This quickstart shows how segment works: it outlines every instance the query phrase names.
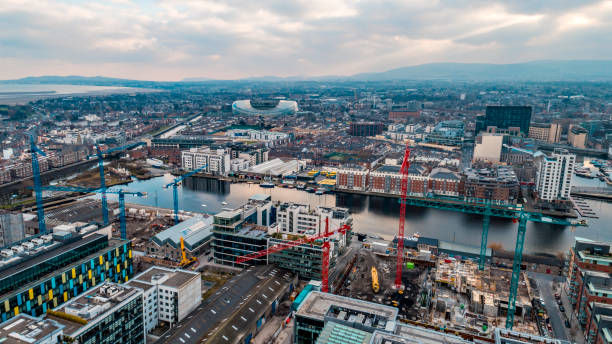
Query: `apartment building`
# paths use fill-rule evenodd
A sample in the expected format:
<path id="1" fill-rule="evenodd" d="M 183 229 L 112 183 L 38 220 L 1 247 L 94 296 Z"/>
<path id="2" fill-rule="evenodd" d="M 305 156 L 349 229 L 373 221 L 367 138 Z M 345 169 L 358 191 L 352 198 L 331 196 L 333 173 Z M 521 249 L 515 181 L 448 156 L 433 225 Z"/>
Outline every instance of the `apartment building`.
<path id="1" fill-rule="evenodd" d="M 340 189 L 347 190 L 366 191 L 368 186 L 369 170 L 362 168 L 344 168 L 337 170 L 337 178 L 336 187 Z"/>
<path id="2" fill-rule="evenodd" d="M 230 172 L 231 168 L 230 155 L 225 149 L 218 149 L 214 150 L 209 148 L 192 148 L 188 151 L 184 151 L 181 153 L 182 167 L 186 170 L 192 170 L 206 166 L 204 172 L 217 175 L 225 175 Z"/>
<path id="3" fill-rule="evenodd" d="M 576 238 L 574 247 L 570 248 L 568 277 L 565 287 L 569 301 L 572 305 L 571 311 L 581 325 L 588 343 L 601 343 L 600 339 L 604 336 L 605 328 L 609 334 L 612 327 L 612 317 L 612 263 L 611 248 L 612 244 L 583 238 Z"/>
<path id="4" fill-rule="evenodd" d="M 277 214 L 277 229 L 279 233 L 302 236 L 301 235 L 311 236 L 324 234 L 327 219 L 329 223 L 329 231 L 335 230 L 344 225 L 352 225 L 352 218 L 347 208 L 319 206 L 315 208 L 307 205 L 285 202 L 276 204 Z M 337 237 L 336 239 L 341 240 L 341 245 L 345 244 L 342 238 Z"/>
<path id="5" fill-rule="evenodd" d="M 542 157 L 539 161 L 538 170 L 536 180 L 536 189 L 541 200 L 549 201 L 564 200 L 569 199 L 571 188 L 571 182 L 576 156 L 563 149 L 556 149 L 550 156 Z"/>

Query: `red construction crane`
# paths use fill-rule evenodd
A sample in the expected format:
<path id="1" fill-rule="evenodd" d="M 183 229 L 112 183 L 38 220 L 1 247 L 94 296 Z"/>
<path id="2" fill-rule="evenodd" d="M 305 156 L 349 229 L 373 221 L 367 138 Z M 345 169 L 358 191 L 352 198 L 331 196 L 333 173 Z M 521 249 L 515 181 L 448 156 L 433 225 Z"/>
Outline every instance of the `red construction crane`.
<path id="1" fill-rule="evenodd" d="M 344 234 L 351 230 L 351 226 L 346 224 L 333 231 L 329 231 L 329 218 L 326 218 L 326 223 L 325 232 L 322 234 L 307 238 L 303 238 L 293 241 L 281 243 L 271 246 L 267 249 L 251 253 L 243 256 L 237 257 L 236 262 L 239 264 L 264 256 L 279 252 L 290 248 L 304 244 L 307 244 L 319 239 L 324 239 L 338 233 Z M 323 241 L 323 246 L 322 277 L 322 292 L 329 292 L 328 278 L 329 270 L 329 255 L 330 245 L 328 240 Z"/>
<path id="2" fill-rule="evenodd" d="M 403 257 L 404 235 L 407 191 L 408 187 L 408 178 L 410 162 L 409 163 L 410 151 L 409 143 L 407 143 L 403 160 L 400 171 L 401 175 L 401 195 L 399 227 L 397 241 L 397 260 L 395 284 L 396 289 L 400 289 L 402 285 L 402 271 Z"/>

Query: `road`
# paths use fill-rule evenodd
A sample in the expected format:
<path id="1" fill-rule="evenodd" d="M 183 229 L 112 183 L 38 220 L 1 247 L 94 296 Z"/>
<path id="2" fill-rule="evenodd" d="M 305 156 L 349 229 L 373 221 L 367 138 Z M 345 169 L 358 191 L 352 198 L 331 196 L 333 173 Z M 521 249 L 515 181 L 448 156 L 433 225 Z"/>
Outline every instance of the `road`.
<path id="1" fill-rule="evenodd" d="M 191 344 L 200 343 L 202 338 L 212 331 L 212 329 L 233 313 L 241 304 L 249 293 L 249 290 L 260 280 L 252 273 L 248 273 L 245 271 L 231 279 L 220 289 L 208 299 L 186 318 L 173 327 L 160 338 L 159 343 L 168 343 Z"/>
<path id="2" fill-rule="evenodd" d="M 545 307 L 550 319 L 550 323 L 552 327 L 555 338 L 564 340 L 568 340 L 566 329 L 564 323 L 564 319 L 560 312 L 553 294 L 552 287 L 552 281 L 542 280 L 538 279 L 536 282 L 540 291 L 540 294 L 543 299 L 545 303 Z"/>

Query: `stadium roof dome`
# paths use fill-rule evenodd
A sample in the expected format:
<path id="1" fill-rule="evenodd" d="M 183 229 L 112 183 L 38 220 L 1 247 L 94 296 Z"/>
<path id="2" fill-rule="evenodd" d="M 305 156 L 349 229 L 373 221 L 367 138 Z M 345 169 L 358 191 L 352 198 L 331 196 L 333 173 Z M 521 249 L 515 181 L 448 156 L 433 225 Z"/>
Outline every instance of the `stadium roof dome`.
<path id="1" fill-rule="evenodd" d="M 292 115 L 296 113 L 298 109 L 297 104 L 295 101 L 272 99 L 267 99 L 263 100 L 240 100 L 233 102 L 232 107 L 233 114 L 248 115 Z"/>

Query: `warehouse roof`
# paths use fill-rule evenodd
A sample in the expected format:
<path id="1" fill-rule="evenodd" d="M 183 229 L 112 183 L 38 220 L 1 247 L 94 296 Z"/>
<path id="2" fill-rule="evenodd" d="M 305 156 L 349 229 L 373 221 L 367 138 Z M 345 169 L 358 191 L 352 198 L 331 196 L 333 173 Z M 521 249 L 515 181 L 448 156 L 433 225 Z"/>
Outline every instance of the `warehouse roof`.
<path id="1" fill-rule="evenodd" d="M 212 231 L 213 217 L 209 216 L 197 215 L 189 219 L 184 221 L 157 234 L 151 239 L 159 245 L 161 246 L 168 244 L 176 248 L 180 247 L 180 238 L 183 237 L 186 245 L 189 249 L 192 249 L 205 239 L 212 236 Z"/>

